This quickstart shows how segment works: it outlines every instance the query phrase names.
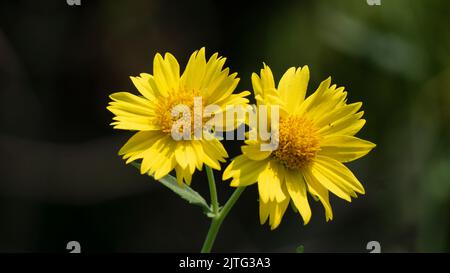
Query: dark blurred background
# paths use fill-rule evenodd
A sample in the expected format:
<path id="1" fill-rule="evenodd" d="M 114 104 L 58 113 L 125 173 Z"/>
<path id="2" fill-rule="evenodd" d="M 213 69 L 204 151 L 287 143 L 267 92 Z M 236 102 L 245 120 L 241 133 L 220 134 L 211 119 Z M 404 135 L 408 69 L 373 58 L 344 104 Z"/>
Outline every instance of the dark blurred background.
<path id="1" fill-rule="evenodd" d="M 306 252 L 366 252 L 367 241 L 380 241 L 382 252 L 445 252 L 450 250 L 450 30 L 450 1 L 381 0 L 381 6 L 369 6 L 365 0 L 326 1 L 259 1 L 252 4 L 241 1 L 143 1 L 105 1 L 81 0 L 81 6 L 68 6 L 65 0 L 30 1 L 1 1 L 0 13 L 0 252 L 66 252 L 67 241 L 79 240 L 83 252 L 198 252 L 210 223 L 199 208 L 190 206 L 167 189 L 124 163 L 116 153 L 132 133 L 114 130 L 108 125 L 113 115 L 106 110 L 109 94 L 118 91 L 137 92 L 127 76 L 151 71 L 154 53 L 170 51 L 184 66 L 191 52 L 205 45 L 209 56 L 216 51 L 228 58 L 227 64 L 242 77 L 238 90 L 251 90 L 250 73 L 260 70 L 263 61 L 270 65 L 278 80 L 288 67 L 309 64 L 311 72 L 310 92 L 330 74 L 334 82 L 349 89 L 349 102 L 363 101 L 367 124 L 359 135 L 378 144 L 377 148 L 366 157 L 349 165 L 365 186 L 367 193 L 350 204 L 333 196 L 331 201 L 335 214 L 334 220 L 326 224 L 323 208 L 312 200 L 313 217 L 310 224 L 303 226 L 299 216 L 288 210 L 279 228 L 274 231 L 259 224 L 256 186 L 245 192 L 222 226 L 214 250 L 232 252 L 294 252 L 299 245 L 304 245 Z M 197 172 L 192 185 L 209 200 L 206 178 Z M 218 185 L 220 201 L 224 201 L 232 191 L 227 182 Z M 231 156 L 239 154 L 239 145 L 228 140 L 226 144 Z"/>

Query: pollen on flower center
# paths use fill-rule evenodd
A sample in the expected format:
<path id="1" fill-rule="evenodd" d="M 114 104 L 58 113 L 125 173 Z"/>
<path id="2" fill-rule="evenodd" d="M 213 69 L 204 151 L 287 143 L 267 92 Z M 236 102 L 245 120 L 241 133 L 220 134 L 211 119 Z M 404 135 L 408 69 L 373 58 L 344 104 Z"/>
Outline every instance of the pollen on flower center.
<path id="1" fill-rule="evenodd" d="M 286 118 L 281 118 L 279 124 L 279 139 L 278 149 L 271 154 L 282 163 L 286 167 L 290 169 L 299 170 L 308 165 L 315 157 L 320 148 L 320 138 L 315 127 L 311 121 L 303 117 L 297 116 L 289 116 Z"/>
<path id="2" fill-rule="evenodd" d="M 157 116 L 156 120 L 161 129 L 163 133 L 171 134 L 172 127 L 175 122 L 180 119 L 181 114 L 178 116 L 172 116 L 172 111 L 176 105 L 184 105 L 190 108 L 190 112 L 191 132 L 193 131 L 194 121 L 195 119 L 194 114 L 198 114 L 194 112 L 194 98 L 200 96 L 199 92 L 195 90 L 180 90 L 175 92 L 170 93 L 169 96 L 160 99 L 156 105 L 155 112 Z M 202 100 L 202 104 L 204 103 Z"/>

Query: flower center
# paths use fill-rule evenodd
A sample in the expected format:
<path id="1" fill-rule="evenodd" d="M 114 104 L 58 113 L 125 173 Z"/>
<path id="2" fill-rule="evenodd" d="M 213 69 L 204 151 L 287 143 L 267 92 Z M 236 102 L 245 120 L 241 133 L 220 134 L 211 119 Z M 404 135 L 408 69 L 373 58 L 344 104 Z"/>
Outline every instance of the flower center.
<path id="1" fill-rule="evenodd" d="M 190 90 L 179 90 L 179 91 L 171 93 L 166 97 L 160 99 L 156 105 L 157 123 L 158 121 L 161 128 L 164 133 L 171 134 L 171 131 L 175 122 L 179 120 L 183 116 L 182 109 L 179 116 L 173 116 L 172 111 L 177 105 L 181 105 L 186 106 L 190 109 L 190 114 L 191 132 L 193 132 L 194 128 L 195 115 L 201 114 L 204 104 L 203 100 L 201 105 L 197 105 L 197 107 L 201 107 L 200 111 L 194 112 L 194 97 L 200 97 L 200 93 L 198 91 Z M 180 128 L 180 132 L 183 130 Z"/>
<path id="2" fill-rule="evenodd" d="M 299 170 L 308 165 L 315 157 L 320 148 L 320 138 L 315 127 L 314 126 L 311 121 L 303 117 L 297 116 L 289 116 L 286 118 L 281 118 L 279 125 L 279 142 L 278 149 L 271 154 L 282 163 L 287 169 Z"/>

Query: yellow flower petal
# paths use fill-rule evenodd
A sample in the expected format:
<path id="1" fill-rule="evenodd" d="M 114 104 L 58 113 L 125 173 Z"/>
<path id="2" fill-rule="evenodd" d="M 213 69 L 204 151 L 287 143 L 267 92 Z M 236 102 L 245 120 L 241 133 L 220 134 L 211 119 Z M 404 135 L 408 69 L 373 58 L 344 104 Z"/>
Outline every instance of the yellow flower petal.
<path id="1" fill-rule="evenodd" d="M 147 173 L 147 172 L 151 175 L 153 175 L 155 169 L 161 168 L 164 163 L 164 159 L 167 158 L 171 151 L 173 141 L 167 136 L 164 136 L 156 141 L 151 147 L 144 152 L 143 160 L 141 166 L 141 174 Z M 172 152 L 172 156 L 174 156 L 173 151 Z"/>
<path id="2" fill-rule="evenodd" d="M 336 84 L 324 89 L 318 89 L 321 90 L 321 94 L 316 98 L 319 103 L 316 103 L 313 107 L 312 105 L 306 114 L 310 117 L 315 120 L 319 120 L 325 116 L 330 116 L 330 113 L 339 109 L 346 106 L 346 99 L 347 93 L 344 87 L 337 88 Z M 322 86 L 326 87 L 327 85 Z"/>
<path id="3" fill-rule="evenodd" d="M 180 141 L 177 143 L 177 147 L 175 151 L 175 157 L 181 169 L 186 169 L 189 163 L 189 155 L 188 155 L 186 146 L 190 144 L 184 141 Z"/>
<path id="4" fill-rule="evenodd" d="M 258 178 L 258 187 L 260 198 L 265 202 L 272 201 L 276 201 L 280 202 L 285 200 L 288 196 L 284 193 L 282 189 L 283 175 L 280 168 L 279 168 L 277 163 L 271 160 L 266 166 L 266 167 L 260 174 Z"/>
<path id="5" fill-rule="evenodd" d="M 145 150 L 151 147 L 154 143 L 156 141 L 161 138 L 165 137 L 166 136 L 157 131 L 142 131 L 134 134 L 125 144 L 119 151 L 118 155 L 124 155 L 130 153 L 141 151 Z"/>
<path id="6" fill-rule="evenodd" d="M 252 83 L 255 94 L 255 98 L 258 104 L 269 105 L 277 105 L 284 106 L 283 100 L 279 97 L 279 93 L 276 89 L 272 72 L 268 66 L 264 64 L 263 69 L 261 69 L 261 77 L 254 73 L 252 75 Z"/>
<path id="7" fill-rule="evenodd" d="M 163 59 L 159 53 L 155 55 L 153 66 L 154 73 L 153 77 L 156 84 L 160 93 L 164 96 L 168 96 L 170 92 L 174 90 L 178 90 L 179 84 L 179 68 L 178 64 L 171 54 L 166 54 L 166 59 Z"/>
<path id="8" fill-rule="evenodd" d="M 160 128 L 154 123 L 154 113 L 152 110 L 152 103 L 147 99 L 125 92 L 119 92 L 111 95 L 110 97 L 113 101 L 109 103 L 107 109 L 117 116 L 113 117 L 114 122 L 111 123 L 115 129 L 149 131 L 150 130 L 159 130 Z"/>
<path id="9" fill-rule="evenodd" d="M 110 97 L 113 101 L 109 103 L 108 109 L 112 108 L 113 109 L 119 109 L 125 112 L 136 115 L 152 116 L 154 113 L 152 109 L 153 104 L 148 99 L 134 95 L 130 93 L 126 92 L 118 92 L 110 95 Z"/>
<path id="10" fill-rule="evenodd" d="M 197 168 L 200 169 L 203 163 L 204 163 L 214 169 L 219 170 L 221 169 L 220 163 L 215 158 L 211 157 L 206 153 L 204 152 L 202 144 L 204 142 L 196 141 L 192 141 L 191 143 L 196 153 L 197 157 Z"/>
<path id="11" fill-rule="evenodd" d="M 223 66 L 226 62 L 226 58 L 218 57 L 218 53 L 214 53 L 207 62 L 206 67 L 205 75 L 203 80 L 203 84 L 207 86 L 208 85 L 209 85 L 217 79 L 221 73 Z M 206 95 L 210 95 L 211 90 L 203 90 L 207 92 Z"/>
<path id="12" fill-rule="evenodd" d="M 351 193 L 346 190 L 346 188 L 332 179 L 332 175 L 324 169 L 321 165 L 316 162 L 313 164 L 308 171 L 308 174 L 313 177 L 323 186 L 328 190 L 337 196 L 349 202 L 351 202 Z"/>
<path id="13" fill-rule="evenodd" d="M 310 172 L 306 171 L 303 174 L 306 182 L 308 186 L 308 191 L 313 195 L 319 199 L 323 206 L 325 211 L 326 221 L 331 220 L 332 220 L 333 216 L 332 208 L 329 201 L 329 197 L 328 190 L 320 184 L 315 177 L 310 174 Z"/>
<path id="14" fill-rule="evenodd" d="M 306 183 L 303 176 L 301 172 L 290 171 L 286 171 L 285 174 L 286 187 L 291 198 L 303 219 L 305 226 L 310 221 L 311 215 L 311 210 L 308 202 L 307 193 L 307 188 Z"/>
<path id="15" fill-rule="evenodd" d="M 255 161 L 248 159 L 245 155 L 241 155 L 237 157 L 228 165 L 223 174 L 223 180 L 227 180 L 233 177 L 233 179 L 230 185 L 234 187 L 238 187 L 247 186 L 256 183 L 260 174 L 266 167 L 269 163 L 268 159 L 267 161 Z"/>
<path id="16" fill-rule="evenodd" d="M 260 224 L 263 225 L 267 220 L 269 216 L 271 209 L 272 202 L 264 202 L 264 201 L 260 199 L 259 202 L 259 208 Z"/>
<path id="17" fill-rule="evenodd" d="M 341 162 L 349 162 L 355 160 L 364 156 L 370 152 L 376 145 L 373 143 L 356 137 L 350 136 L 340 135 L 332 135 L 324 138 L 321 142 L 321 149 L 318 154 L 333 158 Z"/>
<path id="18" fill-rule="evenodd" d="M 288 197 L 283 200 L 284 201 L 278 202 L 271 202 L 273 203 L 271 207 L 270 217 L 269 222 L 271 226 L 271 230 L 273 230 L 277 228 L 281 222 L 283 216 L 289 204 L 289 202 L 290 198 Z"/>
<path id="19" fill-rule="evenodd" d="M 252 160 L 263 160 L 267 158 L 271 155 L 272 152 L 270 151 L 261 151 L 261 143 L 257 141 L 256 141 L 252 143 L 254 144 L 245 145 L 241 147 L 242 153 Z"/>
<path id="20" fill-rule="evenodd" d="M 236 78 L 237 74 L 238 73 L 234 73 L 229 76 L 229 68 L 225 68 L 221 73 L 220 77 L 216 79 L 208 85 L 203 85 L 204 90 L 208 90 L 208 96 L 210 104 L 215 104 L 223 107 L 223 103 L 225 99 L 229 99 L 229 98 L 238 84 L 239 82 L 239 78 Z"/>
<path id="21" fill-rule="evenodd" d="M 187 185 L 190 185 L 191 183 L 192 177 L 192 173 L 190 173 L 188 168 L 181 168 L 178 164 L 175 168 L 176 172 L 177 182 L 181 185 L 183 184 L 183 180 Z"/>
<path id="22" fill-rule="evenodd" d="M 327 126 L 333 122 L 345 117 L 349 115 L 353 115 L 354 114 L 361 108 L 362 104 L 361 102 L 357 102 L 340 107 L 336 107 L 334 110 L 329 109 L 328 113 L 314 116 L 313 118 L 316 126 L 317 128 L 321 128 L 325 126 Z"/>
<path id="23" fill-rule="evenodd" d="M 269 66 L 267 66 L 264 62 L 263 67 L 263 69 L 261 69 L 261 74 L 260 72 L 261 78 L 261 82 L 264 89 L 275 89 L 275 84 L 273 75 L 271 70 Z"/>
<path id="24" fill-rule="evenodd" d="M 205 48 L 201 48 L 199 51 L 195 51 L 191 56 L 189 60 L 185 70 L 181 78 L 181 82 L 183 87 L 189 89 L 196 90 L 200 90 L 202 86 L 202 81 L 205 75 L 206 67 Z"/>
<path id="25" fill-rule="evenodd" d="M 350 170 L 346 166 L 334 159 L 324 156 L 318 156 L 316 160 L 316 165 L 320 166 L 323 172 L 331 178 L 335 182 L 333 183 L 339 184 L 343 187 L 350 189 L 357 192 L 361 194 L 365 193 L 364 187 L 362 185 Z"/>
<path id="26" fill-rule="evenodd" d="M 220 141 L 216 139 L 212 139 L 210 140 L 200 140 L 204 148 L 205 153 L 207 153 L 210 157 L 215 159 L 221 162 L 226 162 L 225 158 L 229 157 L 227 152 Z"/>
<path id="27" fill-rule="evenodd" d="M 192 173 L 196 170 L 195 169 L 197 162 L 197 157 L 194 148 L 191 146 L 193 145 L 187 145 L 185 146 L 186 152 L 185 154 L 188 158 L 188 169 L 190 173 Z"/>
<path id="28" fill-rule="evenodd" d="M 139 117 L 134 117 L 132 118 L 124 116 L 117 116 L 113 118 L 114 122 L 113 122 L 109 125 L 115 126 L 112 128 L 117 129 L 127 130 L 138 131 L 147 131 L 160 130 L 160 127 L 158 125 L 154 124 L 152 119 Z"/>
<path id="29" fill-rule="evenodd" d="M 297 69 L 293 67 L 287 70 L 280 80 L 278 88 L 280 95 L 286 106 L 287 111 L 293 113 L 300 104 L 304 101 L 308 83 L 309 79 L 309 69 L 306 65 L 302 68 Z"/>
<path id="30" fill-rule="evenodd" d="M 326 99 L 325 93 L 328 89 L 330 86 L 331 82 L 331 78 L 330 77 L 325 80 L 321 82 L 321 83 L 315 92 L 306 99 L 295 112 L 295 114 L 302 115 L 306 114 L 310 111 L 316 107 L 320 106 L 321 103 L 325 101 L 324 98 Z"/>
<path id="31" fill-rule="evenodd" d="M 143 73 L 138 77 L 133 77 L 131 76 L 130 78 L 138 91 L 146 98 L 151 101 L 152 101 L 159 95 L 159 91 L 156 86 L 156 82 L 155 84 L 154 81 L 153 76 Z"/>
<path id="32" fill-rule="evenodd" d="M 351 115 L 348 115 L 340 119 L 334 121 L 328 124 L 323 127 L 318 131 L 321 135 L 325 136 L 330 135 L 348 135 L 352 136 L 359 132 L 366 122 L 367 121 L 361 118 L 365 112 L 362 111 Z"/>
<path id="33" fill-rule="evenodd" d="M 228 106 L 233 106 L 235 107 L 240 105 L 241 106 L 245 106 L 248 104 L 249 100 L 245 97 L 251 94 L 250 93 L 249 91 L 245 91 L 237 94 L 233 94 L 219 99 L 219 100 L 214 102 L 214 104 L 219 106 L 223 109 L 225 109 L 227 105 Z M 235 87 L 233 85 L 233 91 Z"/>

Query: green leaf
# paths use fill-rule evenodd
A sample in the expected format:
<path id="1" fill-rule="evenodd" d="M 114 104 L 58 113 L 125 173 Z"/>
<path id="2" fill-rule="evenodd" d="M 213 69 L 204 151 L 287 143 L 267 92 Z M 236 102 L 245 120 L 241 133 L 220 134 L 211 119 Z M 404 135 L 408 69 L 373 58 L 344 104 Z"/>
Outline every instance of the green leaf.
<path id="1" fill-rule="evenodd" d="M 296 249 L 296 253 L 304 253 L 304 246 L 302 245 L 298 246 Z"/>
<path id="2" fill-rule="evenodd" d="M 170 175 L 168 175 L 158 180 L 162 184 L 187 201 L 191 204 L 202 207 L 205 214 L 211 213 L 210 207 L 202 196 L 197 192 L 187 185 L 182 186 L 178 183 L 176 178 Z M 140 169 L 141 163 L 133 162 L 130 164 L 139 169 Z"/>

